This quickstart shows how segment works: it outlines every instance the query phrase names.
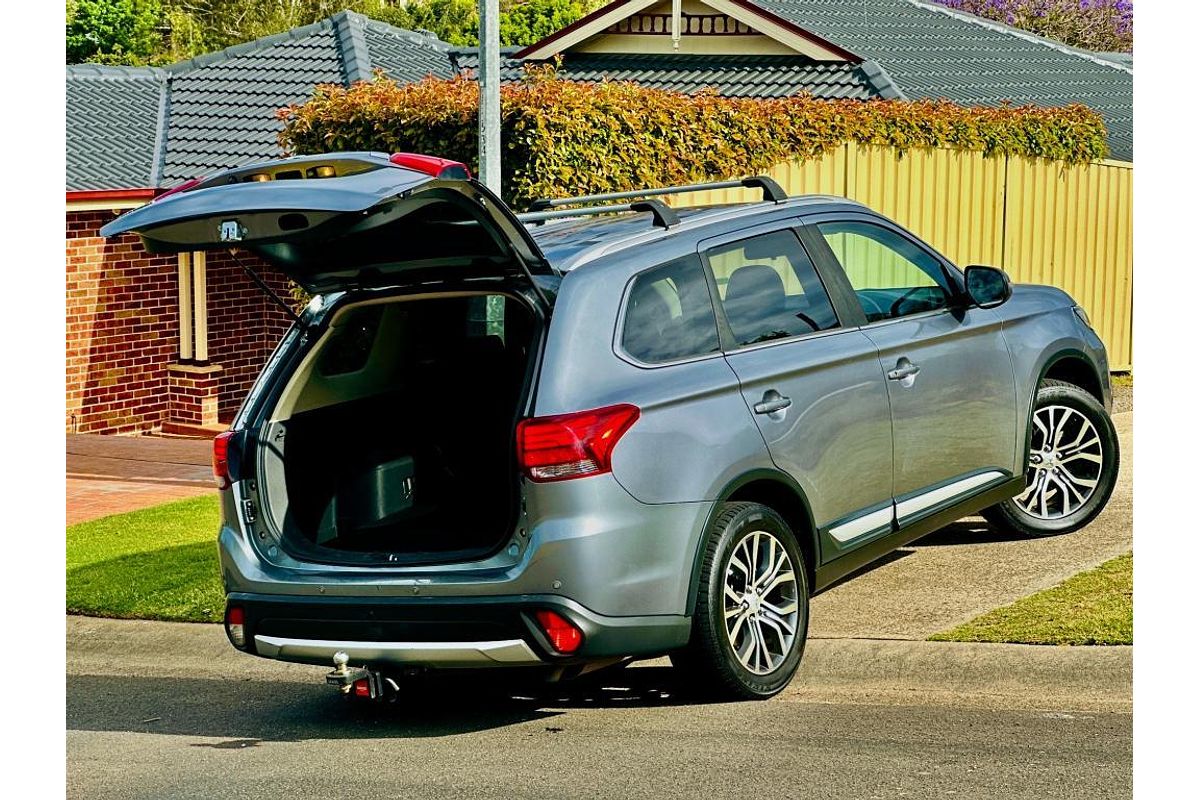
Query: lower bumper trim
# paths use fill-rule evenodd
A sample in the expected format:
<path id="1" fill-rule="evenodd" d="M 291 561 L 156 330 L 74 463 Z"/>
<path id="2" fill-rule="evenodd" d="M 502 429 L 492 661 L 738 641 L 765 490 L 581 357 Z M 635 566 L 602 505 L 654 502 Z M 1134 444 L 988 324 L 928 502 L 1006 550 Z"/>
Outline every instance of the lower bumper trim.
<path id="1" fill-rule="evenodd" d="M 254 639 L 257 653 L 262 656 L 286 661 L 330 665 L 335 652 L 345 652 L 354 663 L 410 665 L 439 668 L 494 666 L 519 666 L 544 664 L 525 641 L 518 639 L 498 641 L 464 642 L 371 642 L 304 639 L 257 635 Z"/>

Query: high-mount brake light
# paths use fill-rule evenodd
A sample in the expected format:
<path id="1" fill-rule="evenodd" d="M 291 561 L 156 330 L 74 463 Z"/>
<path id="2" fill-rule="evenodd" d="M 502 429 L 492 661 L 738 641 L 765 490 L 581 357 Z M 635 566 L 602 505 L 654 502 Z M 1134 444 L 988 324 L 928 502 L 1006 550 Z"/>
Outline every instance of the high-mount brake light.
<path id="1" fill-rule="evenodd" d="M 228 455 L 230 443 L 235 434 L 231 431 L 226 431 L 213 438 L 212 470 L 218 489 L 226 489 L 230 487 L 231 483 Z"/>
<path id="2" fill-rule="evenodd" d="M 618 441 L 640 416 L 640 410 L 634 405 L 620 404 L 586 411 L 521 420 L 517 429 L 517 447 L 519 464 L 529 478 L 537 482 L 551 482 L 607 473 L 612 469 L 612 452 Z"/>
<path id="3" fill-rule="evenodd" d="M 186 181 L 158 195 L 151 200 L 152 203 L 160 201 L 175 194 L 185 192 L 193 188 L 204 181 L 206 177 L 198 177 Z"/>
<path id="4" fill-rule="evenodd" d="M 423 154 L 401 152 L 391 155 L 389 159 L 393 164 L 422 172 L 436 178 L 466 180 L 472 177 L 469 168 L 461 162 Z"/>

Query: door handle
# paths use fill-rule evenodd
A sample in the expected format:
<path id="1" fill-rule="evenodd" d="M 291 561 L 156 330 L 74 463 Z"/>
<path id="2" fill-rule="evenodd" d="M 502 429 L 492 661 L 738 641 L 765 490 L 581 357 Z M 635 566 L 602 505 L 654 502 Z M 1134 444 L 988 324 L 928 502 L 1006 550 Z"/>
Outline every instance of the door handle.
<path id="1" fill-rule="evenodd" d="M 907 357 L 901 357 L 897 362 L 896 367 L 886 373 L 887 380 L 902 381 L 910 378 L 914 378 L 920 371 L 920 367 L 912 363 Z"/>
<path id="2" fill-rule="evenodd" d="M 775 390 L 768 390 L 763 396 L 762 400 L 754 405 L 753 409 L 756 414 L 769 414 L 784 410 L 790 406 L 792 401 Z"/>

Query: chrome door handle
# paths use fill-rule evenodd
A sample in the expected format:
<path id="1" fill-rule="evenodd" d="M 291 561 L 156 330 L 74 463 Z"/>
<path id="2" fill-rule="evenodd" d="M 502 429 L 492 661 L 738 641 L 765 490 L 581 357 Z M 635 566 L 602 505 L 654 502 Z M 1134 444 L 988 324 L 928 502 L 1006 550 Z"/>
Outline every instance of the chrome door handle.
<path id="1" fill-rule="evenodd" d="M 790 406 L 792 401 L 787 397 L 782 395 L 774 390 L 768 390 L 764 395 L 762 401 L 754 405 L 753 409 L 756 414 L 769 414 L 784 410 Z"/>
<path id="2" fill-rule="evenodd" d="M 920 371 L 920 367 L 910 361 L 906 358 L 902 356 L 898 361 L 895 369 L 890 370 L 886 374 L 887 379 L 897 381 L 902 381 L 909 378 L 915 377 Z"/>

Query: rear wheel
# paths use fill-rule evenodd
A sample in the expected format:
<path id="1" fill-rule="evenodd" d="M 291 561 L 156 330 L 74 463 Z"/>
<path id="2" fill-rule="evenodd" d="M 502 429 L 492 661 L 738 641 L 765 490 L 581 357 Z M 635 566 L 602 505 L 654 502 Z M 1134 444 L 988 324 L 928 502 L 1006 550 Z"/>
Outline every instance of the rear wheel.
<path id="1" fill-rule="evenodd" d="M 1113 491 L 1119 466 L 1119 448 L 1115 429 L 1104 407 L 1089 393 L 1075 385 L 1048 379 L 1039 388 L 1035 403 L 1025 492 L 983 511 L 983 516 L 996 527 L 1028 536 L 1040 537 L 1072 532 L 1088 524 L 1102 511 Z"/>
<path id="2" fill-rule="evenodd" d="M 699 589 L 691 639 L 687 648 L 672 655 L 672 662 L 691 687 L 705 693 L 744 699 L 767 699 L 785 688 L 799 666 L 807 633 L 809 594 L 803 558 L 794 535 L 785 521 L 769 507 L 753 503 L 724 503 L 710 529 L 703 557 Z"/>

